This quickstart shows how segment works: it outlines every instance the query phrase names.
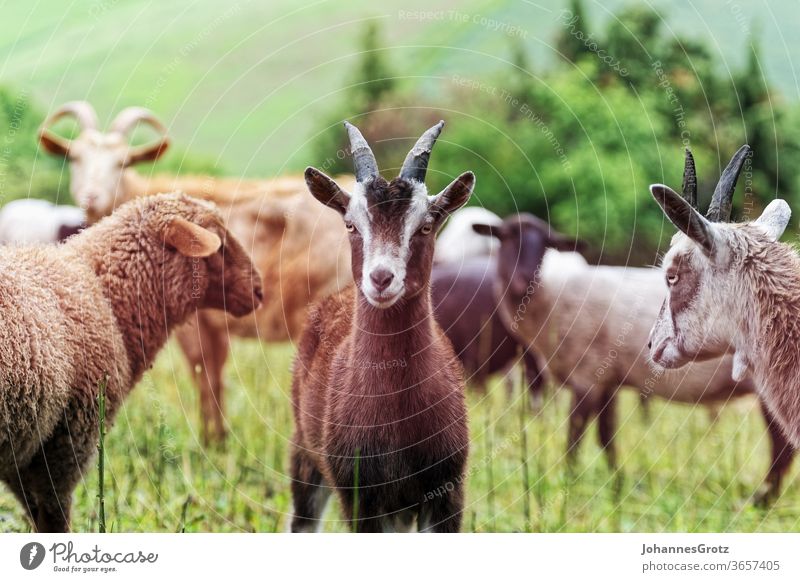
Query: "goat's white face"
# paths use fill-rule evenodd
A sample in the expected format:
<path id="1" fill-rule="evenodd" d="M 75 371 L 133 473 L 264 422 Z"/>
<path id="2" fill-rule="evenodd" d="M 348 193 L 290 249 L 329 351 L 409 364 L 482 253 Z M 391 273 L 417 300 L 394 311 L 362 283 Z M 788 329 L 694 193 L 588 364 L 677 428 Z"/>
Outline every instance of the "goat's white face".
<path id="1" fill-rule="evenodd" d="M 114 133 L 104 134 L 95 130 L 87 130 L 71 143 L 68 155 L 70 170 L 70 189 L 74 202 L 85 210 L 92 221 L 100 217 L 108 215 L 114 210 L 124 171 L 128 164 L 128 146 L 123 135 Z"/>
<path id="2" fill-rule="evenodd" d="M 445 122 L 441 121 L 422 135 L 406 158 L 398 177 L 389 182 L 380 176 L 374 155 L 359 130 L 346 122 L 356 173 L 357 184 L 351 193 L 345 192 L 329 177 L 313 167 L 306 168 L 305 178 L 311 194 L 324 204 L 340 212 L 350 235 L 353 277 L 363 296 L 371 306 L 386 310 L 404 297 L 411 298 L 426 290 L 430 281 L 436 233 L 449 215 L 468 202 L 476 179 L 470 171 L 462 174 L 436 196 L 429 196 L 424 182 L 429 154 Z"/>
<path id="3" fill-rule="evenodd" d="M 166 129 L 153 113 L 141 107 L 129 107 L 121 111 L 113 121 L 108 132 L 104 133 L 99 130 L 97 117 L 91 105 L 83 100 L 62 105 L 42 123 L 39 134 L 40 144 L 49 153 L 67 158 L 70 166 L 70 190 L 74 201 L 86 211 L 88 221 L 92 223 L 112 213 L 118 203 L 118 195 L 122 193 L 122 183 L 125 168 L 140 162 L 156 160 L 165 152 L 169 145 Z M 160 138 L 152 143 L 136 146 L 130 145 L 127 140 L 129 132 L 139 123 L 146 123 L 161 134 Z M 72 141 L 54 133 L 50 127 L 64 116 L 74 116 L 81 129 L 79 136 Z"/>
<path id="4" fill-rule="evenodd" d="M 725 304 L 732 298 L 730 293 L 720 292 L 729 286 L 733 271 L 728 252 L 721 252 L 712 258 L 708 256 L 688 237 L 681 232 L 673 237 L 672 246 L 662 262 L 668 293 L 650 335 L 651 357 L 654 363 L 667 368 L 680 367 L 688 363 L 720 356 L 729 350 L 732 334 L 729 327 L 731 307 Z M 716 246 L 729 250 L 719 240 Z"/>
<path id="5" fill-rule="evenodd" d="M 748 294 L 740 274 L 741 265 L 746 260 L 758 260 L 747 256 L 747 246 L 742 239 L 748 235 L 775 241 L 781 236 L 790 218 L 789 206 L 782 200 L 774 200 L 756 221 L 748 224 L 709 223 L 675 192 L 663 185 L 651 186 L 653 194 L 670 220 L 683 231 L 673 236 L 672 245 L 662 264 L 669 293 L 650 334 L 650 354 L 653 362 L 667 368 L 677 368 L 693 361 L 718 357 L 731 350 L 735 351 L 733 376 L 737 380 L 743 379 L 748 364 L 741 337 L 745 311 L 748 307 Z"/>
<path id="6" fill-rule="evenodd" d="M 358 183 L 351 196 L 344 218 L 346 226 L 351 235 L 351 245 L 359 245 L 359 249 L 354 249 L 354 259 L 361 259 L 360 288 L 369 303 L 375 307 L 384 308 L 394 305 L 406 292 L 406 279 L 409 269 L 409 260 L 412 256 L 412 242 L 419 242 L 421 238 L 434 238 L 435 217 L 429 213 L 430 203 L 425 184 L 417 184 L 406 186 L 403 199 L 369 200 L 364 185 Z"/>

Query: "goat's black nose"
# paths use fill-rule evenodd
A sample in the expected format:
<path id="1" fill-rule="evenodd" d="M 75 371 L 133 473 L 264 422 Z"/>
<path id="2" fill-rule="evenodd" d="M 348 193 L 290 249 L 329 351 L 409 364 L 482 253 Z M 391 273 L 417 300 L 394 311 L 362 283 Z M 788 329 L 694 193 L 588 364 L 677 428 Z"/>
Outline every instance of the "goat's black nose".
<path id="1" fill-rule="evenodd" d="M 393 280 L 394 276 L 392 272 L 384 268 L 380 268 L 373 270 L 370 274 L 370 279 L 377 291 L 382 292 L 387 289 Z"/>
<path id="2" fill-rule="evenodd" d="M 652 341 L 649 341 L 647 345 L 648 350 L 652 349 Z"/>

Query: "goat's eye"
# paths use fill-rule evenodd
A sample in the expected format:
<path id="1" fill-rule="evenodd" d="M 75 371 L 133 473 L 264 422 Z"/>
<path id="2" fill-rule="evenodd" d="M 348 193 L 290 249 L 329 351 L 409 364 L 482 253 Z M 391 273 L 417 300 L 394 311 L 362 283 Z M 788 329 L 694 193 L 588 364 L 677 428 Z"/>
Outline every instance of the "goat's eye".
<path id="1" fill-rule="evenodd" d="M 346 222 L 345 225 L 347 232 L 351 233 L 355 232 L 355 226 L 350 222 Z"/>
<path id="2" fill-rule="evenodd" d="M 420 229 L 420 233 L 424 235 L 427 235 L 431 233 L 433 229 L 433 225 L 431 224 L 424 224 Z"/>
<path id="3" fill-rule="evenodd" d="M 668 286 L 672 286 L 674 285 L 678 282 L 679 278 L 678 274 L 674 273 L 672 274 L 668 274 L 666 278 Z"/>

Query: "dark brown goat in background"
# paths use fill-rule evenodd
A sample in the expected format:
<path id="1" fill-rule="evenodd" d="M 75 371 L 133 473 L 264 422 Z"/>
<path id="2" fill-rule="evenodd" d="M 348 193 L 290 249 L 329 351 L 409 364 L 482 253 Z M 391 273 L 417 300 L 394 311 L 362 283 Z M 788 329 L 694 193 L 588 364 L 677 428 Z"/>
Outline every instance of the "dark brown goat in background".
<path id="1" fill-rule="evenodd" d="M 408 155 L 398 178 L 388 182 L 379 175 L 377 163 L 365 139 L 355 127 L 346 123 L 358 181 L 350 194 L 317 169 L 307 168 L 306 179 L 311 193 L 321 202 L 341 213 L 349 231 L 355 287 L 326 299 L 312 309 L 294 366 L 293 399 L 296 428 L 290 455 L 294 509 L 292 531 L 317 530 L 330 491 L 335 490 L 353 530 L 361 532 L 409 530 L 416 522 L 420 531 L 453 532 L 460 530 L 468 434 L 462 370 L 450 343 L 432 316 L 430 281 L 436 233 L 450 213 L 467 203 L 475 182 L 473 173 L 463 173 L 439 194 L 429 197 L 424 182 L 430 153 L 443 125 L 443 121 L 425 132 Z"/>
<path id="2" fill-rule="evenodd" d="M 500 304 L 495 292 L 497 273 L 496 259 L 490 256 L 469 258 L 462 263 L 435 263 L 431 278 L 434 315 L 450 341 L 464 368 L 468 383 L 485 394 L 489 377 L 498 373 L 509 373 L 515 362 L 524 366 L 527 385 L 532 406 L 538 409 L 542 396 L 543 378 L 533 353 L 508 330 L 499 314 Z"/>

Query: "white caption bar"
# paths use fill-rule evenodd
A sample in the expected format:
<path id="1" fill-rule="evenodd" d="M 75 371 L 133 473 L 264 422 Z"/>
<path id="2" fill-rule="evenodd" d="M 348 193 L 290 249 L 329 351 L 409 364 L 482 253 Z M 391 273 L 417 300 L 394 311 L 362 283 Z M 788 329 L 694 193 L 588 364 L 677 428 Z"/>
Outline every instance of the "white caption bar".
<path id="1" fill-rule="evenodd" d="M 575 579 L 580 576 L 595 580 L 799 580 L 800 574 L 798 551 L 800 534 L 474 534 L 448 535 L 246 534 L 94 534 L 58 535 L 0 534 L 0 580 L 98 579 L 121 580 L 163 579 L 170 575 L 195 575 L 201 579 L 258 575 L 258 580 L 281 579 L 341 581 L 368 580 L 407 581 L 410 574 L 424 580 L 462 578 L 469 580 L 503 580 L 505 576 L 522 576 L 530 580 Z"/>

